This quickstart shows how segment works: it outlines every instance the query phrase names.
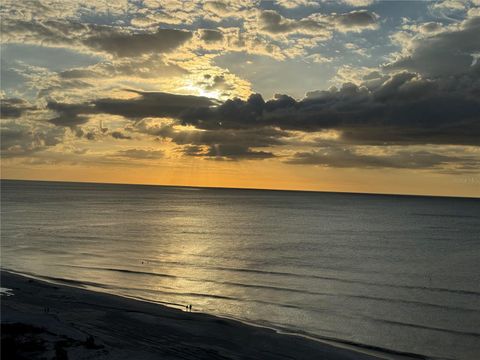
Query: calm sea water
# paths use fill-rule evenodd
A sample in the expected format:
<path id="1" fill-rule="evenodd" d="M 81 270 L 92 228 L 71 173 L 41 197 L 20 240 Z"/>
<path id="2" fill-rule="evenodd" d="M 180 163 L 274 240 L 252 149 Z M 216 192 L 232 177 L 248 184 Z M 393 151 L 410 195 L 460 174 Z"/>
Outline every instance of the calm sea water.
<path id="1" fill-rule="evenodd" d="M 480 359 L 480 200 L 472 199 L 215 189 L 8 181 L 2 181 L 1 218 L 1 259 L 2 267 L 52 278 L 74 280 L 94 289 L 181 306 L 192 304 L 194 310 L 232 317 L 288 331 L 443 359 Z"/>

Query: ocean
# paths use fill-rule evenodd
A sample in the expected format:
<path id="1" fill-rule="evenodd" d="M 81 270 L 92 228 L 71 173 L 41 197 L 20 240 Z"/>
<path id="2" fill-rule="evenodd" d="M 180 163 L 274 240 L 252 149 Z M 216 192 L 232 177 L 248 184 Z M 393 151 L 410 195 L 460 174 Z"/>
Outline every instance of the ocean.
<path id="1" fill-rule="evenodd" d="M 190 303 L 193 310 L 229 317 L 279 330 L 366 347 L 439 359 L 480 359 L 480 199 L 307 192 L 196 188 L 1 180 L 1 268 L 35 275 L 41 278 L 130 297 L 149 300 L 184 309 Z"/>

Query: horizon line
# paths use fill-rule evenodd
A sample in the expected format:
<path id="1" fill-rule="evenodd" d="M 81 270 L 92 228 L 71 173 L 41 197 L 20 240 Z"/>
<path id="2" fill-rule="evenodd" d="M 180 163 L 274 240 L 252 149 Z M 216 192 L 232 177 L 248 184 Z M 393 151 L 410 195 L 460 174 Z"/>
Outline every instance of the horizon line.
<path id="1" fill-rule="evenodd" d="M 0 177 L 0 181 L 15 181 L 36 182 L 59 183 L 76 183 L 81 184 L 104 185 L 142 186 L 155 187 L 176 187 L 194 189 L 230 190 L 268 191 L 287 192 L 323 193 L 330 194 L 342 194 L 361 195 L 384 196 L 422 197 L 454 198 L 465 199 L 474 199 L 479 200 L 480 196 L 467 196 L 445 195 L 423 194 L 391 193 L 360 192 L 350 191 L 339 191 L 317 190 L 295 189 L 256 188 L 252 187 L 233 187 L 211 186 L 180 185 L 164 184 L 140 183 L 126 183 L 83 181 L 61 180 L 28 179 L 6 178 Z"/>

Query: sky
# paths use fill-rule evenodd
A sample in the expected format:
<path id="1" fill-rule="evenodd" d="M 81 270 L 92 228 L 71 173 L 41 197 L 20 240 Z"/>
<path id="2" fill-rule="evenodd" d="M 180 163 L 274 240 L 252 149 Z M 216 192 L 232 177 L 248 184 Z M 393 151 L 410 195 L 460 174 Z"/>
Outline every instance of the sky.
<path id="1" fill-rule="evenodd" d="M 3 0 L 0 6 L 1 26 L 1 178 L 176 185 L 462 196 L 480 197 L 480 0 L 408 1 L 352 0 L 329 1 L 293 0 L 182 1 L 158 0 Z"/>

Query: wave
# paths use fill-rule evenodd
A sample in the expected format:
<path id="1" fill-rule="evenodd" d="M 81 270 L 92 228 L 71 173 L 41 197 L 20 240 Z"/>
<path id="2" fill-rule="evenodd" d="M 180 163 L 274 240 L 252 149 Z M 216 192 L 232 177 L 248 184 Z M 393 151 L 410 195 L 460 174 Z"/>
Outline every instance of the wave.
<path id="1" fill-rule="evenodd" d="M 233 272 L 242 272 L 260 274 L 279 276 L 284 276 L 300 278 L 309 278 L 334 281 L 346 283 L 358 284 L 394 288 L 400 288 L 422 290 L 451 293 L 456 293 L 466 295 L 480 296 L 480 292 L 471 290 L 455 289 L 436 287 L 418 286 L 420 285 L 392 284 L 362 280 L 354 280 L 341 278 L 332 276 L 328 276 L 308 274 L 301 274 L 289 272 L 271 271 L 241 268 L 235 268 L 216 266 L 204 266 L 188 264 L 184 262 L 178 262 L 173 261 L 165 263 L 180 265 L 188 265 L 191 267 Z M 174 275 L 141 271 L 98 267 L 99 268 L 70 265 L 63 265 L 59 264 L 59 266 L 65 266 L 96 269 L 99 270 L 106 270 L 136 273 L 142 273 L 146 275 L 155 275 L 169 277 L 178 277 Z"/>
<path id="2" fill-rule="evenodd" d="M 205 282 L 246 288 L 263 289 L 275 291 L 287 292 L 304 294 L 340 298 L 353 298 L 388 302 L 415 305 L 440 309 L 446 309 L 461 312 L 476 313 L 480 312 L 480 310 L 476 309 L 467 308 L 444 305 L 413 300 L 409 300 L 377 296 L 342 293 L 336 293 L 315 291 L 298 289 L 286 287 L 258 284 L 249 284 L 227 281 L 220 281 L 208 279 L 201 279 L 154 272 L 150 272 L 133 270 L 113 268 L 94 267 L 70 265 L 59 265 L 61 266 L 81 268 L 93 270 L 118 272 L 122 273 L 152 276 L 170 278 L 176 278 L 190 281 L 206 283 Z M 228 298 L 232 301 L 236 298 Z M 189 294 L 182 293 L 182 295 L 187 295 Z M 146 289 L 138 289 L 143 291 Z"/>
<path id="3" fill-rule="evenodd" d="M 298 278 L 307 278 L 336 281 L 339 282 L 356 284 L 377 286 L 393 288 L 398 288 L 424 290 L 428 290 L 438 292 L 443 292 L 456 293 L 466 295 L 480 296 L 480 291 L 460 289 L 454 289 L 438 287 L 434 287 L 417 285 L 397 284 L 393 285 L 388 283 L 354 279 L 355 280 L 332 276 L 308 274 L 302 274 L 290 272 L 271 271 L 255 269 L 237 268 L 217 266 L 207 266 L 189 263 L 182 261 L 160 260 L 146 260 L 146 263 L 157 264 L 164 264 L 193 267 L 195 268 L 210 269 L 222 271 L 237 272 L 241 272 L 280 276 L 286 276 Z M 355 271 L 355 273 L 374 274 L 382 274 L 382 271 L 359 271 L 356 269 L 347 269 L 345 270 Z M 315 269 L 319 270 L 323 269 L 337 271 L 342 269 L 338 267 L 315 266 Z M 396 273 L 391 273 L 397 275 L 405 275 L 414 276 L 411 273 L 400 272 Z M 237 260 L 239 258 L 228 258 Z M 201 255 L 204 257 L 210 257 Z"/>
<path id="4" fill-rule="evenodd" d="M 469 215 L 448 214 L 428 213 L 412 213 L 412 215 L 429 217 L 433 217 L 437 218 L 439 217 L 452 218 L 471 218 L 476 219 L 480 218 L 479 216 Z"/>

